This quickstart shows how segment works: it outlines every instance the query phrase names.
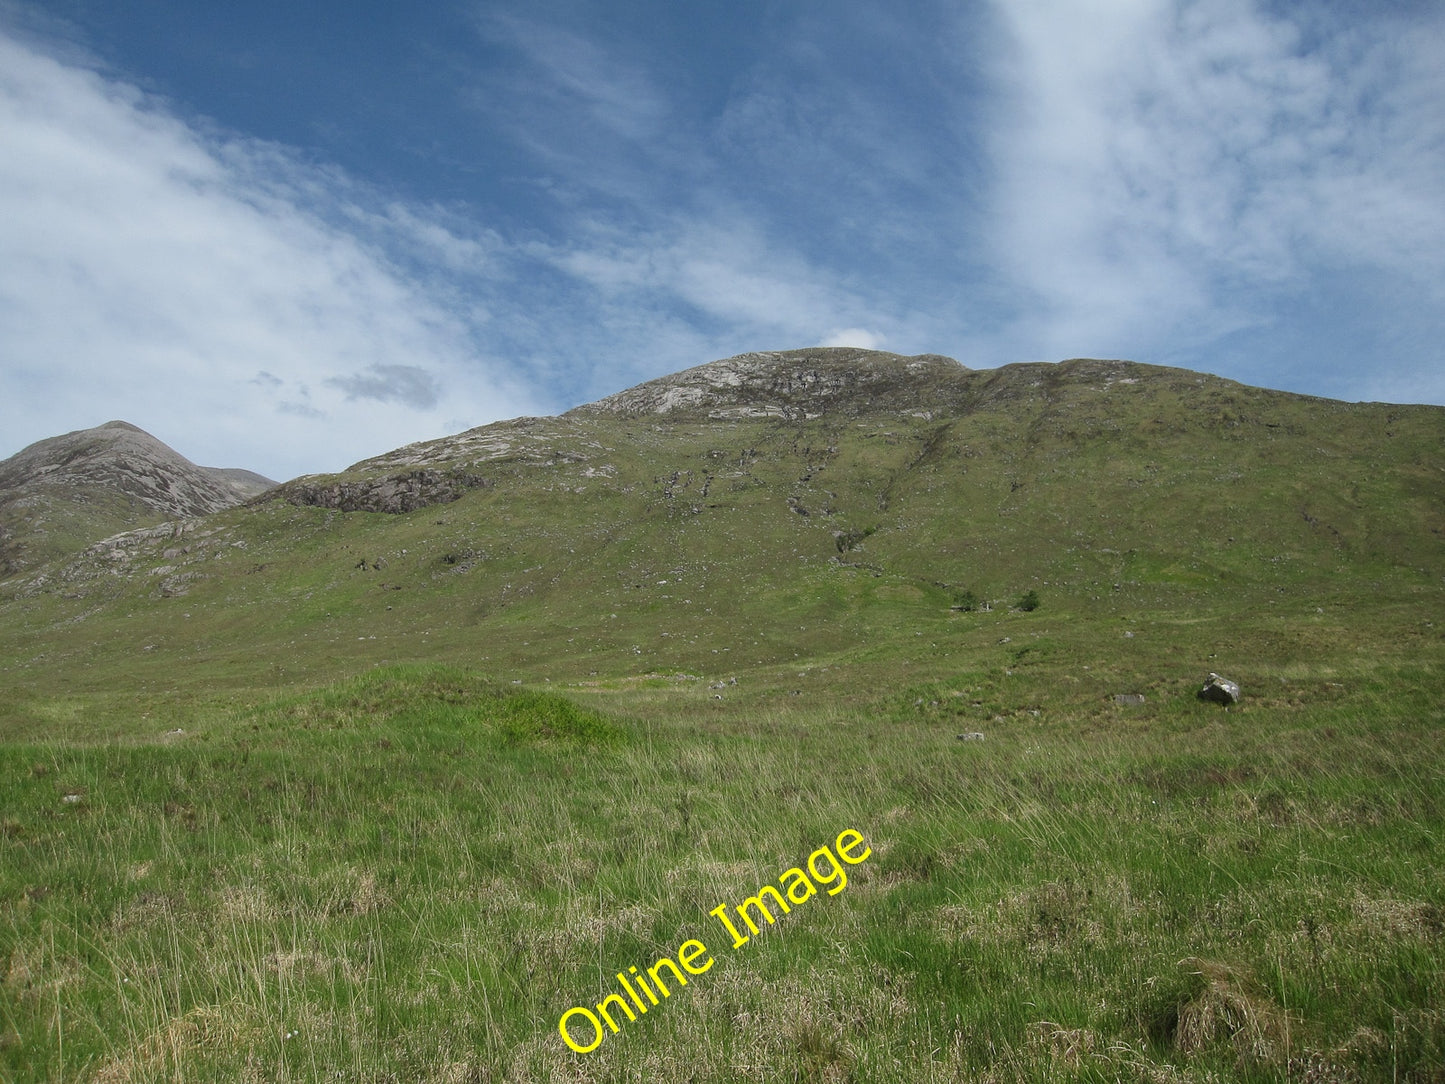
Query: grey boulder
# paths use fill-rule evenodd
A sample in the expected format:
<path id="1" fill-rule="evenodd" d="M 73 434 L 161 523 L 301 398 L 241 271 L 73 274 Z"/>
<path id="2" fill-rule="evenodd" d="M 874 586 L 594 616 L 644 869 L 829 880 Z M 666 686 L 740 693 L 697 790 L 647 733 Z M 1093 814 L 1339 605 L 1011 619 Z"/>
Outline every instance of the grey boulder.
<path id="1" fill-rule="evenodd" d="M 1236 704 L 1240 701 L 1241 695 L 1238 684 L 1215 673 L 1210 673 L 1206 681 L 1197 694 L 1200 699 L 1226 705 Z"/>

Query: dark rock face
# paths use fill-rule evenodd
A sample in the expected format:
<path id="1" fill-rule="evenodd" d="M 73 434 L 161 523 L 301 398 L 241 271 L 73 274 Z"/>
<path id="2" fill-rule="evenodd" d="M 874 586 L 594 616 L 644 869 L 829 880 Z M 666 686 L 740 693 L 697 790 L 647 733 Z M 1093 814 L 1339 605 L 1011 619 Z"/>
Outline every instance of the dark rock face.
<path id="1" fill-rule="evenodd" d="M 1226 705 L 1236 704 L 1240 701 L 1241 695 L 1240 688 L 1236 683 L 1217 674 L 1210 673 L 1206 681 L 1197 694 L 1199 699 Z"/>
<path id="2" fill-rule="evenodd" d="M 287 484 L 283 491 L 286 500 L 294 505 L 328 508 L 348 512 L 360 511 L 399 514 L 458 500 L 467 490 L 487 487 L 487 479 L 468 474 L 455 474 L 434 469 L 419 469 L 395 476 L 357 481 L 308 481 L 303 479 Z"/>

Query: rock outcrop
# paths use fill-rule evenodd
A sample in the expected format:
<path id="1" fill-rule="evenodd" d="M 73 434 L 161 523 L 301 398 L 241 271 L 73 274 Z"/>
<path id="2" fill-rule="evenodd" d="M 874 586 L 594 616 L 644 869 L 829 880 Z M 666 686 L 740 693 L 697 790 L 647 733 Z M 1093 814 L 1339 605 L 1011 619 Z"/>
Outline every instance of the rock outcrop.
<path id="1" fill-rule="evenodd" d="M 968 370 L 956 361 L 939 355 L 906 356 L 855 348 L 817 348 L 800 350 L 749 353 L 708 363 L 648 382 L 574 409 L 569 415 L 607 414 L 633 416 L 691 412 L 715 419 L 778 418 L 796 421 L 835 412 L 887 409 L 910 413 L 926 413 L 955 405 Z"/>
<path id="2" fill-rule="evenodd" d="M 347 512 L 360 511 L 394 514 L 406 513 L 430 506 L 455 501 L 470 489 L 483 488 L 489 485 L 485 478 L 469 474 L 459 474 L 433 469 L 417 469 L 393 476 L 356 480 L 299 479 L 287 485 L 283 491 L 285 499 L 295 505 L 329 508 Z"/>

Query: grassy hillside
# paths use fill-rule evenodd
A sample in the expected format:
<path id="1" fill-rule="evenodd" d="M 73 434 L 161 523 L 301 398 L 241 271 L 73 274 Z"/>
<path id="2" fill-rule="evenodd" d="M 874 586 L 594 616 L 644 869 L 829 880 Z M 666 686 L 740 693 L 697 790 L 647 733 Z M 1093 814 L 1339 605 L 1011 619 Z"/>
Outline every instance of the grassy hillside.
<path id="1" fill-rule="evenodd" d="M 1445 417 L 1438 408 L 1337 404 L 1147 366 L 1080 362 L 973 373 L 933 367 L 821 404 L 804 388 L 653 414 L 639 405 L 508 423 L 380 458 L 249 507 L 132 537 L 0 585 L 0 1067 L 15 1080 L 328 1079 L 367 1080 L 1432 1080 L 1445 1073 L 1445 899 L 1441 868 Z M 750 897 L 851 828 L 872 848 L 836 896 L 821 892 L 735 951 L 710 910 Z M 585 1054 L 567 1049 L 556 1028 L 564 1011 L 596 1004 L 691 937 L 705 941 L 715 965 Z M 442 502 L 394 515 L 289 503 L 367 499 L 403 479 Z M 1193 696 L 1210 670 L 1240 682 L 1245 700 L 1227 710 Z"/>
<path id="2" fill-rule="evenodd" d="M 22 491 L 0 491 L 0 578 L 9 577 L 76 554 L 102 537 L 161 522 L 168 518 L 135 497 L 104 486 L 58 486 L 28 486 Z"/>

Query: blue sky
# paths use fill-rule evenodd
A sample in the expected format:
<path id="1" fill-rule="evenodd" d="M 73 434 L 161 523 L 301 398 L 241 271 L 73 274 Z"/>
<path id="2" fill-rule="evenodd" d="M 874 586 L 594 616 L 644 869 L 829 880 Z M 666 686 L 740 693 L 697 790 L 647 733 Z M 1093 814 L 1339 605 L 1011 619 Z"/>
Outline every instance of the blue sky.
<path id="1" fill-rule="evenodd" d="M 208 3 L 125 0 L 0 1 L 0 457 L 42 437 L 123 417 L 199 461 L 292 477 L 520 413 L 552 413 L 668 372 L 748 350 L 836 343 L 950 355 L 975 368 L 1083 355 L 1198 368 L 1257 385 L 1346 399 L 1445 403 L 1445 8 L 1426 2 L 1272 4 L 1247 0 L 1002 0 L 995 2 L 654 2 Z"/>

